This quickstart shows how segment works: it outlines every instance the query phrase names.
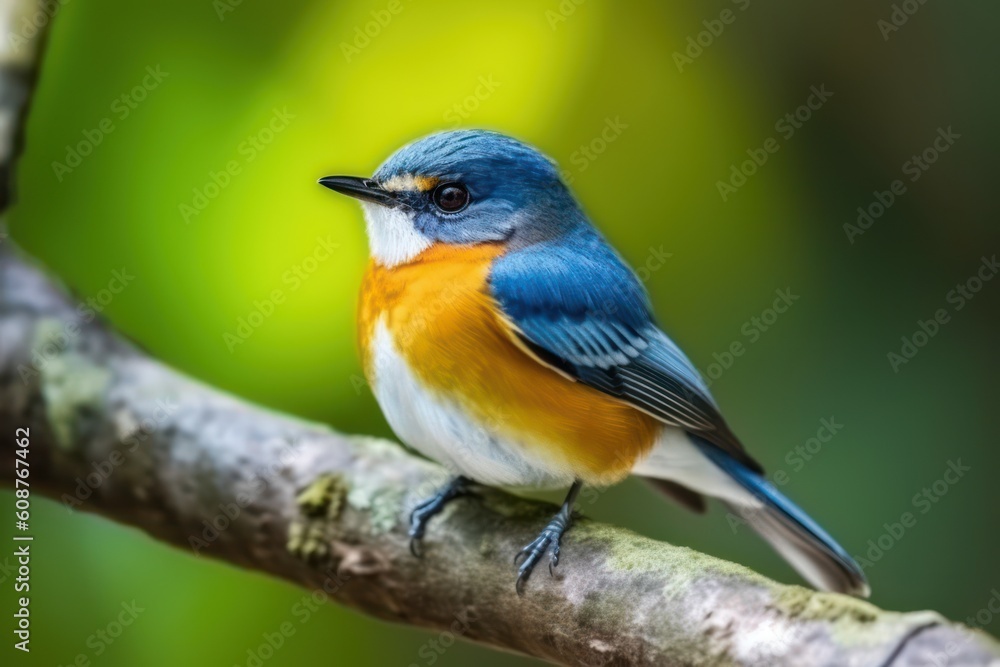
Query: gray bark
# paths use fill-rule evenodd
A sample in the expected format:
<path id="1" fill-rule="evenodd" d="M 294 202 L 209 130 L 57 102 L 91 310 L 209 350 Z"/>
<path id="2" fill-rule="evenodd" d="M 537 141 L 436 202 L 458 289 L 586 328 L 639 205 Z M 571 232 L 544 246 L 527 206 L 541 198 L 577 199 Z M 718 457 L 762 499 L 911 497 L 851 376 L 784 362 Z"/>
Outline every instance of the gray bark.
<path id="1" fill-rule="evenodd" d="M 3 483 L 13 485 L 15 430 L 30 429 L 30 487 L 70 506 L 130 525 L 178 548 L 284 579 L 378 618 L 457 634 L 468 640 L 566 665 L 999 665 L 1000 645 L 985 634 L 954 624 L 931 612 L 897 614 L 851 598 L 777 584 L 740 566 L 582 518 L 563 541 L 563 561 L 553 577 L 539 567 L 522 599 L 515 594 L 512 556 L 538 532 L 555 508 L 490 490 L 454 502 L 431 526 L 423 560 L 409 554 L 404 521 L 409 509 L 447 478 L 443 470 L 383 440 L 347 435 L 259 408 L 194 381 L 151 359 L 75 303 L 8 240 L 0 243 L 0 461 Z M 9 180 L 40 48 L 37 40 L 14 53 L 8 43 L 0 47 L 0 122 L 0 203 L 10 201 Z M 8 34 L 18 11 L 31 11 L 34 4 L 10 2 L 0 7 L 0 23 Z"/>

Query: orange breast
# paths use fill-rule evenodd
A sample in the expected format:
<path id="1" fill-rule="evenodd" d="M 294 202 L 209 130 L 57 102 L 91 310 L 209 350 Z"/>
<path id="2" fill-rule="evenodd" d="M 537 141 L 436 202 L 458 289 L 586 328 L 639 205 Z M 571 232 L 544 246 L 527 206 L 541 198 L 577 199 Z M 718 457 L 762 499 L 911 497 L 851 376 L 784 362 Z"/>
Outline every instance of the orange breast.
<path id="1" fill-rule="evenodd" d="M 570 379 L 541 364 L 515 344 L 506 325 L 501 321 L 486 283 L 491 262 L 504 251 L 502 246 L 491 244 L 467 247 L 439 244 L 423 252 L 410 263 L 390 269 L 371 263 L 362 287 L 358 335 L 368 380 L 374 380 L 369 345 L 377 323 L 382 318 L 392 335 L 398 350 L 427 389 L 454 399 L 476 419 L 534 449 L 534 454 L 547 458 L 587 482 L 599 484 L 613 483 L 628 474 L 637 457 L 649 450 L 661 429 L 659 422 L 624 403 Z"/>

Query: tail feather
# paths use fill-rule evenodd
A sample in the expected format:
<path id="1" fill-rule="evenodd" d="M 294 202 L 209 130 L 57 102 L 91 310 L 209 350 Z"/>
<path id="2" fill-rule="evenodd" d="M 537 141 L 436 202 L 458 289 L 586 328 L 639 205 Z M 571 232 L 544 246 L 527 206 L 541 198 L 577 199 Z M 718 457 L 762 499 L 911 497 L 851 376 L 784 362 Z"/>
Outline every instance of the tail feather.
<path id="1" fill-rule="evenodd" d="M 726 504 L 744 519 L 809 582 L 818 588 L 863 597 L 869 597 L 870 589 L 863 571 L 853 558 L 824 530 L 809 516 L 762 477 L 712 444 L 691 436 L 699 450 L 718 467 L 750 494 L 746 502 L 736 502 L 731 498 L 726 498 Z"/>
<path id="2" fill-rule="evenodd" d="M 750 524 L 754 529 L 812 585 L 820 589 L 865 597 L 869 596 L 869 587 L 862 569 L 841 546 L 805 513 L 764 479 L 761 475 L 713 444 L 681 429 L 667 428 L 649 454 L 634 465 L 633 474 L 648 478 L 663 491 L 694 510 L 702 507 L 701 494 L 718 498 Z M 685 489 L 688 493 L 678 493 L 678 489 Z"/>

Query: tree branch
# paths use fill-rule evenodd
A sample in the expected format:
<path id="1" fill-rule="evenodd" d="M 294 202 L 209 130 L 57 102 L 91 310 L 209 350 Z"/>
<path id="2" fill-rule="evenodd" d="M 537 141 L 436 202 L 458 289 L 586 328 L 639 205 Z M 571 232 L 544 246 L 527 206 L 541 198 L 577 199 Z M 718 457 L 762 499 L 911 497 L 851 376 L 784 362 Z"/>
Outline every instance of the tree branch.
<path id="1" fill-rule="evenodd" d="M 551 579 L 543 569 L 530 580 L 525 598 L 514 594 L 512 556 L 551 514 L 553 508 L 484 489 L 479 497 L 457 501 L 435 520 L 422 561 L 409 554 L 403 521 L 409 507 L 446 479 L 444 471 L 382 440 L 342 435 L 252 406 L 193 381 L 153 361 L 82 312 L 7 243 L 0 247 L 0 431 L 9 442 L 16 428 L 31 428 L 31 481 L 56 500 L 141 529 L 172 545 L 324 591 L 339 602 L 383 619 L 464 634 L 466 639 L 564 664 L 791 665 L 880 665 L 891 657 L 895 665 L 923 664 L 953 641 L 961 652 L 950 664 L 987 665 L 1000 655 L 1000 647 L 986 636 L 949 623 L 934 613 L 894 614 L 850 598 L 776 584 L 740 566 L 581 519 L 565 539 L 566 561 Z M 14 468 L 13 447 L 5 446 L 2 465 L 8 481 Z"/>
<path id="2" fill-rule="evenodd" d="M 184 377 L 143 354 L 70 299 L 9 242 L 0 242 L 0 434 L 10 444 L 17 429 L 30 429 L 31 488 L 64 503 L 140 529 L 179 548 L 279 577 L 381 619 L 459 634 L 465 639 L 567 665 L 926 665 L 988 665 L 1000 658 L 1000 646 L 986 635 L 948 622 L 934 613 L 895 614 L 854 599 L 777 584 L 742 567 L 584 519 L 565 537 L 565 563 L 552 579 L 542 570 L 530 581 L 524 598 L 514 594 L 512 557 L 553 512 L 552 508 L 484 488 L 478 496 L 457 501 L 435 520 L 422 561 L 410 555 L 402 519 L 413 504 L 446 479 L 445 471 L 384 441 L 346 435 L 258 408 Z M 38 50 L 34 44 L 15 58 L 0 58 L 0 115 L 12 122 L 0 124 L 0 172 L 5 186 L 17 149 Z M 16 448 L 7 443 L 0 450 L 4 484 L 12 484 Z M 8 2 L 0 18 L 10 32 L 14 23 Z"/>

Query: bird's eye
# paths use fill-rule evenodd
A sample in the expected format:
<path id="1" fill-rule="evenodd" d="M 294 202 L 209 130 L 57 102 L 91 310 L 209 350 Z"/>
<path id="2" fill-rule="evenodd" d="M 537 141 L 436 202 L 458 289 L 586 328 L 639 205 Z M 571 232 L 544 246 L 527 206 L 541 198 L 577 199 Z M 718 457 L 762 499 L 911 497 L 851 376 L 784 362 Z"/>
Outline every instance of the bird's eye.
<path id="1" fill-rule="evenodd" d="M 470 198 L 468 191 L 464 186 L 458 183 L 446 183 L 437 187 L 433 194 L 433 200 L 436 206 L 445 212 L 454 213 L 463 209 L 468 205 Z"/>

